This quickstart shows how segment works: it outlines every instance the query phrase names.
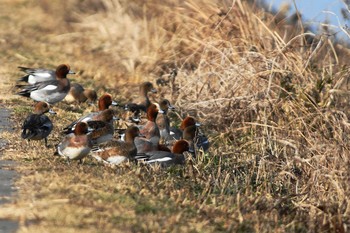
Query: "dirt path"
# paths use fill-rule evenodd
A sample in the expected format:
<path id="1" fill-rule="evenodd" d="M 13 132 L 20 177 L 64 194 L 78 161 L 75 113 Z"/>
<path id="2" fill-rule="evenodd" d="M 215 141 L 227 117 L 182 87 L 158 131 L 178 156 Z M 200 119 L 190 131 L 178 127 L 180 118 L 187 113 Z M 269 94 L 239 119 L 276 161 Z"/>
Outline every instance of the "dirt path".
<path id="1" fill-rule="evenodd" d="M 1 155 L 1 150 L 0 153 L 0 205 L 11 201 L 11 197 L 13 196 L 15 191 L 14 184 L 14 180 L 17 174 L 13 169 L 15 164 L 14 161 L 2 160 Z M 11 126 L 9 118 L 10 116 L 10 111 L 3 107 L 5 106 L 0 105 L 0 133 L 4 131 L 12 131 Z M 18 227 L 18 222 L 4 219 L 0 219 L 0 233 L 15 232 Z M 5 139 L 0 139 L 0 147 L 1 149 L 5 147 L 7 143 Z"/>

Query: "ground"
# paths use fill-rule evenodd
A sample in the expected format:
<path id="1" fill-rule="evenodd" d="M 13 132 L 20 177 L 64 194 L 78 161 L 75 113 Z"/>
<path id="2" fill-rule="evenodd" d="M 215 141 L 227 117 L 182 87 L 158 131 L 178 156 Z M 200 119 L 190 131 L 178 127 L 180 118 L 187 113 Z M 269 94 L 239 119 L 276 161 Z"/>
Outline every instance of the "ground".
<path id="1" fill-rule="evenodd" d="M 305 232 L 345 232 L 350 228 L 349 176 L 349 108 L 347 99 L 348 49 L 332 43 L 332 38 L 325 36 L 315 36 L 312 44 L 306 41 L 307 36 L 299 26 L 282 24 L 273 16 L 240 1 L 185 1 L 169 0 L 160 5 L 157 1 L 78 0 L 58 1 L 6 0 L 0 10 L 1 103 L 12 111 L 13 132 L 0 134 L 10 142 L 5 148 L 3 158 L 15 161 L 19 177 L 14 185 L 19 189 L 12 201 L 1 207 L 0 218 L 19 221 L 19 232 Z M 194 116 L 203 123 L 203 130 L 209 137 L 211 148 L 207 153 L 199 152 L 197 159 L 188 159 L 185 166 L 162 169 L 128 163 L 113 168 L 101 164 L 89 157 L 80 164 L 54 156 L 55 147 L 62 138 L 61 130 L 73 120 L 95 108 L 85 104 L 80 106 L 60 103 L 53 106 L 58 115 L 50 116 L 54 124 L 54 131 L 49 137 L 50 148 L 46 148 L 43 142 L 28 142 L 20 138 L 20 131 L 23 120 L 32 110 L 34 101 L 16 96 L 15 82 L 22 74 L 16 66 L 55 68 L 60 63 L 68 63 L 77 74 L 68 78 L 98 91 L 99 96 L 108 91 L 119 103 L 125 103 L 137 96 L 138 84 L 143 81 L 152 81 L 159 91 L 150 97 L 153 102 L 166 97 L 177 109 L 171 116 L 173 125 L 178 126 L 180 120 L 187 115 Z M 119 123 L 115 127 L 125 128 L 125 123 Z M 123 117 L 123 111 L 119 108 L 119 114 Z"/>

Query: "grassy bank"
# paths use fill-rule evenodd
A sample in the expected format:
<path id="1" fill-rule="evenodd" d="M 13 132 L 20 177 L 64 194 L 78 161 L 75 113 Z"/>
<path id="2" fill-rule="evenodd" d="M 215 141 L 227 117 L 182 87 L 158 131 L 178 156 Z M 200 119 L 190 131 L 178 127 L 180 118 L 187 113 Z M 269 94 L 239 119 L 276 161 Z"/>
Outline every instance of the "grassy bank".
<path id="1" fill-rule="evenodd" d="M 186 1 L 168 0 L 161 4 L 156 1 L 91 0 L 81 1 L 16 0 L 7 2 L 0 10 L 0 47 L 1 73 L 6 81 L 1 85 L 2 101 L 14 112 L 12 117 L 16 134 L 2 134 L 11 142 L 4 153 L 5 158 L 18 161 L 17 169 L 21 175 L 16 184 L 19 189 L 17 199 L 0 210 L 0 217 L 20 220 L 20 232 L 229 232 L 346 232 L 350 226 L 349 179 L 349 127 L 347 50 L 332 43 L 330 37 L 316 36 L 311 44 L 308 39 L 310 34 L 299 28 L 277 23 L 275 17 L 240 1 Z M 154 102 L 165 96 L 178 108 L 173 117 L 175 124 L 189 113 L 203 123 L 203 129 L 209 137 L 211 144 L 210 151 L 188 161 L 185 167 L 175 167 L 167 170 L 155 169 L 140 165 L 126 164 L 116 168 L 108 168 L 87 157 L 83 165 L 68 164 L 62 159 L 53 156 L 54 148 L 45 149 L 43 143 L 27 142 L 20 139 L 20 124 L 31 110 L 33 102 L 12 95 L 14 82 L 21 75 L 16 69 L 17 65 L 54 67 L 62 63 L 69 63 L 77 73 L 72 79 L 97 90 L 100 95 L 108 90 L 118 101 L 125 102 L 135 97 L 138 83 L 147 80 L 157 84 L 158 94 L 151 97 Z M 52 146 L 62 139 L 61 129 L 84 112 L 85 106 L 79 109 L 61 102 L 53 108 L 58 114 L 52 118 L 55 128 L 48 141 Z M 172 75 L 175 68 L 177 75 Z"/>

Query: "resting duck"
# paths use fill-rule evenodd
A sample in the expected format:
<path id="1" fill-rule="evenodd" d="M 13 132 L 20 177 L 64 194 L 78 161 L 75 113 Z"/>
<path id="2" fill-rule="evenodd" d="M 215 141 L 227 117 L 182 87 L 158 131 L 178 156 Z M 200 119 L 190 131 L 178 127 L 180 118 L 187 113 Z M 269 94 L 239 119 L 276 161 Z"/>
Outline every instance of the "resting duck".
<path id="1" fill-rule="evenodd" d="M 160 136 L 162 141 L 166 141 L 170 139 L 170 120 L 168 116 L 167 115 L 168 110 L 175 110 L 175 106 L 174 108 L 166 98 L 159 103 L 159 112 L 156 119 L 156 123 L 158 127 L 160 132 Z"/>
<path id="2" fill-rule="evenodd" d="M 138 98 L 133 101 L 133 102 L 126 105 L 125 106 L 125 110 L 127 110 L 133 112 L 133 116 L 131 120 L 135 122 L 136 123 L 140 122 L 140 113 L 141 111 L 146 112 L 151 103 L 149 99 L 148 94 L 150 92 L 156 93 L 158 91 L 152 86 L 154 85 L 150 82 L 145 82 L 140 85 L 139 94 Z"/>
<path id="3" fill-rule="evenodd" d="M 108 164 L 119 164 L 127 160 L 133 160 L 137 154 L 137 150 L 134 141 L 135 138 L 140 135 L 139 129 L 135 126 L 131 126 L 126 129 L 125 136 L 125 141 L 113 140 L 97 148 L 92 150 L 92 156 L 98 160 Z"/>
<path id="4" fill-rule="evenodd" d="M 178 140 L 174 145 L 172 149 L 172 152 L 160 151 L 155 151 L 144 153 L 147 158 L 144 162 L 151 165 L 158 164 L 159 164 L 163 167 L 167 167 L 167 166 L 179 164 L 181 165 L 185 164 L 185 157 L 183 153 L 190 150 L 189 143 L 185 140 Z"/>
<path id="5" fill-rule="evenodd" d="M 114 131 L 114 120 L 115 120 L 119 119 L 115 117 L 115 111 L 111 109 L 107 109 L 103 111 L 97 116 L 96 116 L 94 120 L 88 121 L 87 122 L 88 126 L 91 130 L 90 134 L 89 132 L 89 137 L 94 145 L 96 145 L 110 141 L 113 139 Z"/>
<path id="6" fill-rule="evenodd" d="M 118 105 L 114 100 L 113 102 L 112 97 L 110 94 L 106 93 L 100 97 L 98 103 L 99 112 L 93 112 L 86 115 L 73 122 L 69 125 L 64 128 L 63 130 L 65 134 L 70 133 L 74 131 L 74 128 L 77 123 L 82 121 L 86 122 L 95 120 L 95 121 L 100 119 L 101 117 L 102 112 L 107 109 L 112 105 L 114 106 Z"/>
<path id="7" fill-rule="evenodd" d="M 95 90 L 90 89 L 86 89 L 81 85 L 78 83 L 73 83 L 75 84 L 71 84 L 70 90 L 65 99 L 68 103 L 78 102 L 79 103 L 83 103 L 87 101 L 87 100 L 91 103 L 95 102 L 97 98 L 97 94 Z"/>
<path id="8" fill-rule="evenodd" d="M 68 93 L 70 89 L 70 82 L 67 78 L 67 75 L 70 71 L 70 66 L 65 64 L 58 66 L 55 73 L 56 79 L 38 82 L 28 85 L 16 85 L 16 87 L 24 88 L 16 94 L 26 97 L 31 98 L 36 101 L 42 101 L 46 102 L 50 104 L 54 104 L 63 100 Z"/>
<path id="9" fill-rule="evenodd" d="M 183 131 L 183 139 L 187 140 L 189 142 L 191 150 L 195 151 L 195 149 L 203 149 L 203 151 L 207 151 L 209 148 L 209 141 L 207 137 L 201 132 L 199 128 L 200 124 L 196 122 L 195 118 L 188 116 L 183 121 L 180 127 Z"/>
<path id="10" fill-rule="evenodd" d="M 151 104 L 148 109 L 147 112 L 147 119 L 148 119 L 145 125 L 141 126 L 140 127 L 140 132 L 142 136 L 135 139 L 135 144 L 137 148 L 138 153 L 143 153 L 149 151 L 156 150 L 158 147 L 159 142 L 160 138 L 160 133 L 157 125 L 155 121 L 157 117 L 159 109 L 158 108 L 155 104 Z"/>
<path id="11" fill-rule="evenodd" d="M 87 156 L 89 153 L 91 149 L 92 145 L 92 143 L 90 139 L 87 134 L 89 130 L 88 129 L 88 124 L 85 122 L 79 122 L 76 126 L 74 131 L 75 132 L 65 136 L 61 143 L 58 144 L 57 149 L 58 154 L 65 157 L 69 160 L 79 160 L 81 164 L 83 158 Z"/>
<path id="12" fill-rule="evenodd" d="M 25 120 L 22 127 L 22 132 L 21 136 L 23 139 L 34 140 L 40 140 L 44 139 L 45 141 L 45 146 L 48 147 L 47 140 L 48 135 L 50 134 L 53 128 L 53 125 L 50 119 L 45 115 L 43 114 L 48 112 L 52 114 L 56 114 L 55 113 L 54 111 L 50 109 L 50 105 L 48 103 L 44 102 L 38 102 L 35 106 L 34 113 L 29 115 Z"/>

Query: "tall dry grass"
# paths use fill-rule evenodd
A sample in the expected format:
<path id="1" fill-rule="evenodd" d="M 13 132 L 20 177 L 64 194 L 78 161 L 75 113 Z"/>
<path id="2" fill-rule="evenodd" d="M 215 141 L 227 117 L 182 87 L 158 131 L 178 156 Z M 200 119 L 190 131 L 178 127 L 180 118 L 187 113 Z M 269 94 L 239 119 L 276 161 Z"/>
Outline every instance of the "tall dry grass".
<path id="1" fill-rule="evenodd" d="M 287 229 L 296 229 L 300 226 L 311 231 L 328 230 L 347 231 L 349 222 L 348 182 L 349 178 L 348 105 L 343 99 L 348 100 L 347 96 L 336 96 L 337 91 L 348 87 L 339 84 L 347 80 L 348 70 L 342 66 L 347 63 L 345 53 L 336 49 L 330 38 L 295 29 L 283 39 L 286 30 L 292 29 L 290 25 L 275 26 L 273 16 L 258 10 L 240 1 L 211 2 L 207 1 L 168 1 L 161 5 L 156 2 L 126 4 L 121 1 L 104 1 L 106 12 L 83 20 L 82 25 L 91 27 L 89 38 L 97 39 L 93 43 L 102 47 L 116 60 L 121 60 L 125 70 L 133 77 L 155 80 L 159 78 L 169 81 L 169 85 L 162 89 L 161 95 L 171 99 L 181 112 L 181 116 L 192 113 L 205 124 L 213 146 L 209 154 L 211 158 L 198 165 L 199 172 L 208 183 L 212 182 L 213 187 L 204 194 L 206 198 L 225 193 L 225 198 L 235 197 L 238 207 L 244 211 L 242 220 L 255 223 L 260 221 L 259 213 L 270 212 L 272 219 L 279 219 Z M 309 35 L 315 38 L 312 44 L 305 42 Z M 169 75 L 171 69 L 177 69 L 177 77 Z M 128 50 L 126 58 L 122 58 L 125 53 L 121 48 Z"/>
<path id="2" fill-rule="evenodd" d="M 53 15 L 47 25 L 39 28 L 42 32 L 53 33 L 49 38 L 52 47 L 46 49 L 51 53 L 58 53 L 51 61 L 68 58 L 81 73 L 77 77 L 102 90 L 108 90 L 123 99 L 131 98 L 139 82 L 146 80 L 158 83 L 159 95 L 152 97 L 156 100 L 166 96 L 178 109 L 178 114 L 173 116 L 175 122 L 189 113 L 204 123 L 203 129 L 208 135 L 212 146 L 208 153 L 200 153 L 197 159 L 189 161 L 184 169 L 174 169 L 167 172 L 140 167 L 132 167 L 126 175 L 139 177 L 137 185 L 128 183 L 131 187 L 142 187 L 144 198 L 159 205 L 169 198 L 175 206 L 174 211 L 182 221 L 190 220 L 199 223 L 197 230 L 207 228 L 217 231 L 252 232 L 348 232 L 350 227 L 349 178 L 349 127 L 347 50 L 335 44 L 326 35 L 318 35 L 284 24 L 276 24 L 275 17 L 240 0 L 226 1 L 191 0 L 187 1 L 169 0 L 161 4 L 157 1 L 135 1 L 110 0 L 66 1 L 63 7 L 60 2 L 41 0 L 39 6 L 34 6 L 43 19 L 48 15 Z M 161 210 L 155 210 L 155 215 L 144 229 L 158 230 L 167 226 L 166 221 L 159 222 Z M 177 230 L 177 221 L 172 219 L 170 229 Z M 312 44 L 306 41 L 310 36 L 314 39 Z M 194 230 L 186 224 L 185 231 Z M 117 176 L 124 171 L 116 169 Z M 161 197 L 158 203 L 154 196 Z"/>

